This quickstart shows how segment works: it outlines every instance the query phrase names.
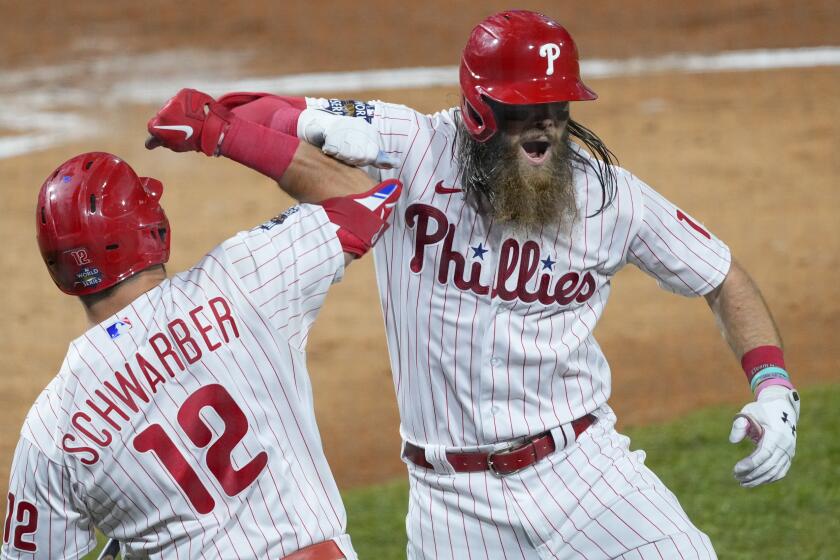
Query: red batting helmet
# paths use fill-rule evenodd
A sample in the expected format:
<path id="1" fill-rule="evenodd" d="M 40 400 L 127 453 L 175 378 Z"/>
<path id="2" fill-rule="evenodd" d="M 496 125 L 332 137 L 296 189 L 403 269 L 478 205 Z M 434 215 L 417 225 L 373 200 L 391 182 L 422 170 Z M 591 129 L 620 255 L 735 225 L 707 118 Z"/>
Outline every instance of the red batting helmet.
<path id="1" fill-rule="evenodd" d="M 473 29 L 462 55 L 460 67 L 460 82 L 462 93 L 462 117 L 469 133 L 481 143 L 495 135 L 497 127 L 493 113 L 485 97 L 501 103 L 519 105 L 596 99 L 597 95 L 580 80 L 577 48 L 570 34 L 558 23 L 539 13 L 515 10 L 503 12 L 490 16 Z"/>
<path id="2" fill-rule="evenodd" d="M 169 222 L 159 203 L 163 188 L 161 182 L 153 178 L 139 177 L 129 165 L 113 154 L 92 152 L 79 155 L 65 162 L 49 175 L 40 190 L 36 212 L 37 239 L 42 256 L 56 285 L 66 294 L 83 295 L 99 292 L 153 265 L 167 262 L 169 255 Z"/>

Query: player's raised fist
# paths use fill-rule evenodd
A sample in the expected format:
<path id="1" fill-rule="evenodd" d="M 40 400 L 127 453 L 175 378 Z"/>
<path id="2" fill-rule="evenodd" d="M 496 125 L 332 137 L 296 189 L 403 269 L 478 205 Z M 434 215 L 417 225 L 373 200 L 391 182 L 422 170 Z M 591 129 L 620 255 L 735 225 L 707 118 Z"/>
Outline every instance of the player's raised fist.
<path id="1" fill-rule="evenodd" d="M 380 141 L 380 135 L 376 128 L 364 120 L 357 117 L 341 116 L 322 109 L 308 108 L 301 112 L 298 118 L 297 131 L 298 138 L 322 149 L 324 153 L 349 165 L 360 167 L 370 165 L 383 169 L 391 169 L 399 165 L 399 159 L 383 150 Z"/>
<path id="2" fill-rule="evenodd" d="M 176 152 L 199 151 L 211 156 L 217 155 L 219 144 L 233 117 L 231 112 L 205 93 L 192 89 L 185 88 L 181 90 L 166 103 L 149 121 L 147 126 L 150 136 L 145 143 L 148 150 L 160 146 L 166 147 Z"/>

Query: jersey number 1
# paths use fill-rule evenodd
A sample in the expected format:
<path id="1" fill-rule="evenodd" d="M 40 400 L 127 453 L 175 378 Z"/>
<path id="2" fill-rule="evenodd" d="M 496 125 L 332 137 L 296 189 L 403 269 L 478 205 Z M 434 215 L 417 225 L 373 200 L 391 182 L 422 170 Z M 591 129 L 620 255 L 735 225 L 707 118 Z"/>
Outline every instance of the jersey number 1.
<path id="1" fill-rule="evenodd" d="M 709 232 L 704 229 L 681 211 L 682 210 L 677 209 L 676 213 L 678 220 L 684 221 L 691 227 L 696 231 L 708 239 L 711 239 Z"/>
<path id="2" fill-rule="evenodd" d="M 200 416 L 200 412 L 206 407 L 212 408 L 224 422 L 224 430 L 218 439 L 209 447 L 206 458 L 207 467 L 228 496 L 235 496 L 249 486 L 266 466 L 268 458 L 266 451 L 262 451 L 243 467 L 238 469 L 232 465 L 231 452 L 242 440 L 248 430 L 248 422 L 244 413 L 224 387 L 218 384 L 201 387 L 189 396 L 181 406 L 177 415 L 178 424 L 193 444 L 200 448 L 208 446 L 212 439 L 212 432 Z M 155 454 L 198 512 L 205 515 L 215 508 L 215 501 L 190 464 L 160 424 L 152 424 L 137 435 L 133 441 L 134 448 L 141 453 L 150 451 Z"/>

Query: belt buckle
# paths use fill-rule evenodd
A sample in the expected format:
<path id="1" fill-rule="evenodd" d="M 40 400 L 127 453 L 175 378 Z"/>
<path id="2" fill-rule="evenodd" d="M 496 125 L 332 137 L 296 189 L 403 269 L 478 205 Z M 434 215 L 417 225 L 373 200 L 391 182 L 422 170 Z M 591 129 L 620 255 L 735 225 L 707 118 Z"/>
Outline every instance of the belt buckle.
<path id="1" fill-rule="evenodd" d="M 530 444 L 532 442 L 520 441 L 513 443 L 507 447 L 496 450 L 489 453 L 486 460 L 488 469 L 493 475 L 499 478 L 502 478 L 509 475 L 515 474 L 531 466 L 533 463 L 523 466 L 511 471 L 502 473 L 497 470 L 494 464 L 493 459 L 494 456 L 505 453 L 512 453 Z"/>

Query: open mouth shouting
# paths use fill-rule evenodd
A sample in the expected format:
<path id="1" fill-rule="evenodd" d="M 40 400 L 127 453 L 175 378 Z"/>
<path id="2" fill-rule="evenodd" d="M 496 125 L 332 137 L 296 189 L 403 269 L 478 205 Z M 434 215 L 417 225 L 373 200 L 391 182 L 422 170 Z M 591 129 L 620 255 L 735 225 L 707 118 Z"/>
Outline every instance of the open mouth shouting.
<path id="1" fill-rule="evenodd" d="M 527 162 L 533 165 L 542 165 L 547 159 L 551 150 L 551 143 L 546 140 L 540 139 L 538 140 L 528 140 L 521 143 L 520 146 Z"/>

